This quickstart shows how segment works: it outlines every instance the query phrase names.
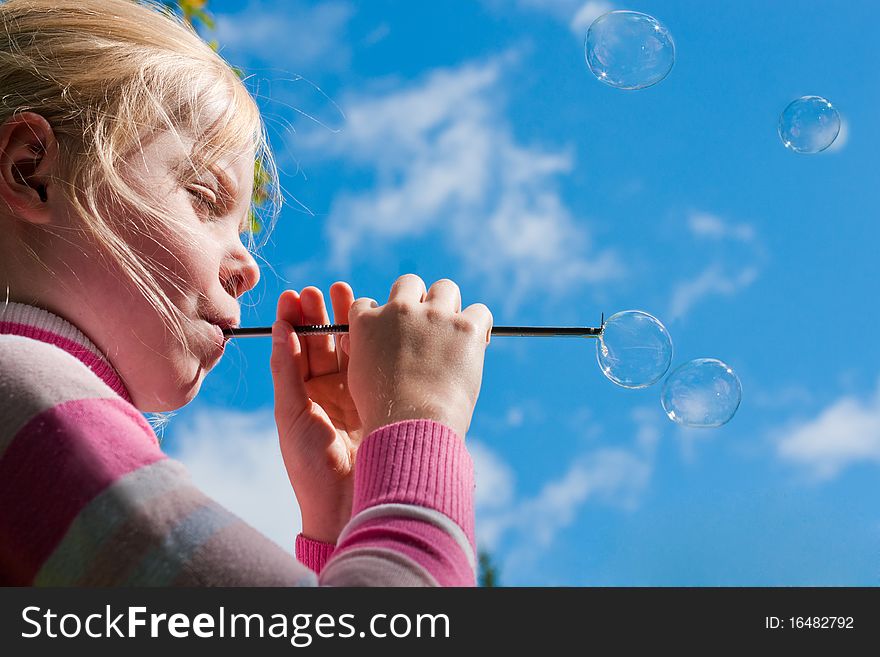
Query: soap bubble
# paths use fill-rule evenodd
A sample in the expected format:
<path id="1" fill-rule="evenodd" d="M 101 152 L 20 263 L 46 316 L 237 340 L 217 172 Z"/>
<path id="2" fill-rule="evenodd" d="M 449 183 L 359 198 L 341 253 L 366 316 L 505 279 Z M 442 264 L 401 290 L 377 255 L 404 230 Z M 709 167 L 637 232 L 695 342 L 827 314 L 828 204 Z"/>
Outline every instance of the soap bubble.
<path id="1" fill-rule="evenodd" d="M 787 106 L 779 118 L 778 129 L 779 136 L 786 147 L 800 153 L 818 153 L 828 148 L 836 140 L 841 128 L 841 120 L 838 112 L 828 100 L 818 96 L 805 96 L 794 101 Z"/>
<path id="2" fill-rule="evenodd" d="M 613 382 L 625 388 L 644 388 L 656 383 L 667 371 L 671 362 L 673 349 L 671 339 L 666 329 L 660 321 L 648 313 L 636 310 L 617 312 L 605 322 L 602 334 L 597 342 L 597 358 L 603 374 Z"/>
<path id="3" fill-rule="evenodd" d="M 722 361 L 711 358 L 701 358 L 686 362 L 671 373 L 664 384 L 661 396 L 661 403 L 670 419 L 680 424 L 691 427 L 719 427 L 728 422 L 735 414 L 740 404 L 742 393 L 740 381 L 731 368 Z"/>
<path id="4" fill-rule="evenodd" d="M 665 78 L 673 67 L 675 55 L 674 41 L 669 31 L 654 18 L 646 14 L 632 11 L 611 11 L 597 18 L 588 29 L 585 44 L 585 57 L 590 70 L 600 81 L 617 88 L 630 90 L 643 88 L 656 84 Z"/>

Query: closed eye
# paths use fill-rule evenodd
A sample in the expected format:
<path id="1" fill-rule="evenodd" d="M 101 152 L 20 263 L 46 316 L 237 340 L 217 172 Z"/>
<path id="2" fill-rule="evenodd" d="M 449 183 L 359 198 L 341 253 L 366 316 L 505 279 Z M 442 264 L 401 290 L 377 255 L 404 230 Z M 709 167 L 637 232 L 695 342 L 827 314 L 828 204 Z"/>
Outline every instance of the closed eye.
<path id="1" fill-rule="evenodd" d="M 197 184 L 193 184 L 187 187 L 187 190 L 194 199 L 201 205 L 213 212 L 218 209 L 218 196 L 214 191 L 205 185 Z"/>

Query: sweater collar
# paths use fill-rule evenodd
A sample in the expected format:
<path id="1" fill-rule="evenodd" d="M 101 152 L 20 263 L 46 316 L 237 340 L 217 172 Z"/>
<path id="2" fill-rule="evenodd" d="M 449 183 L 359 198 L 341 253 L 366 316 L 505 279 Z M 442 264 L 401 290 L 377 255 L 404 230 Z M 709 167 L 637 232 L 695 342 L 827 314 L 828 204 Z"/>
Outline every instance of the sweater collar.
<path id="1" fill-rule="evenodd" d="M 114 391 L 131 404 L 132 400 L 122 380 L 107 358 L 90 339 L 75 326 L 60 316 L 35 306 L 13 302 L 0 303 L 0 334 L 10 334 L 23 336 L 52 344 L 71 354 L 82 362 Z"/>

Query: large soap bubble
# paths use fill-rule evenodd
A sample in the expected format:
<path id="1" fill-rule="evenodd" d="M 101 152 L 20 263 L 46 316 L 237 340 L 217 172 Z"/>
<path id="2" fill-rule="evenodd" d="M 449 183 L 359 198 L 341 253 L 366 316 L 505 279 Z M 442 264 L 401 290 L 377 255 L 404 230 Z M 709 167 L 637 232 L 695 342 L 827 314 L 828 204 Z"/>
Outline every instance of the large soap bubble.
<path id="1" fill-rule="evenodd" d="M 631 11 L 611 11 L 597 18 L 588 29 L 585 44 L 585 57 L 590 70 L 600 81 L 617 88 L 629 90 L 640 89 L 656 84 L 665 78 L 673 67 L 675 56 L 674 42 L 668 30 L 653 17 L 643 13 Z"/>
<path id="2" fill-rule="evenodd" d="M 625 388 L 644 388 L 656 383 L 667 371 L 671 362 L 673 349 L 671 339 L 666 329 L 658 319 L 643 311 L 629 310 L 614 314 L 605 322 L 602 334 L 597 342 L 597 358 L 603 374 L 613 382 Z"/>
<path id="3" fill-rule="evenodd" d="M 671 420 L 683 425 L 693 427 L 716 427 L 724 425 L 734 416 L 740 404 L 742 393 L 740 381 L 732 369 L 722 361 L 711 358 L 701 358 L 686 362 L 674 370 L 665 381 L 661 395 L 662 406 Z"/>
<path id="4" fill-rule="evenodd" d="M 778 130 L 779 135 L 785 147 L 800 153 L 817 153 L 829 148 L 839 134 L 841 126 L 839 113 L 828 100 L 818 96 L 806 96 L 797 99 L 788 105 L 779 117 Z"/>

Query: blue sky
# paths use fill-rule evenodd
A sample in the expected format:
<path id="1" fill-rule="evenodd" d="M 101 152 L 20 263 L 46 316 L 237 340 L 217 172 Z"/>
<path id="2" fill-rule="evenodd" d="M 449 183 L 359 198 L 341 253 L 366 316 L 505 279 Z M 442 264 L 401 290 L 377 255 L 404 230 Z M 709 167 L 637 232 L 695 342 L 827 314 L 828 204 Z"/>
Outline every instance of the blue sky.
<path id="1" fill-rule="evenodd" d="M 211 0 L 223 55 L 247 71 L 266 115 L 288 201 L 261 259 L 263 281 L 244 301 L 244 325 L 268 325 L 281 290 L 349 280 L 356 294 L 384 301 L 396 276 L 414 271 L 429 284 L 448 276 L 461 286 L 464 305 L 485 302 L 501 324 L 596 325 L 599 315 L 637 307 L 664 321 L 675 343 L 674 366 L 696 357 L 718 357 L 732 366 L 743 381 L 743 404 L 730 424 L 715 430 L 685 430 L 667 419 L 659 404 L 660 385 L 633 392 L 613 385 L 598 370 L 593 342 L 573 339 L 495 338 L 487 350 L 482 388 L 468 439 L 477 469 L 478 541 L 498 563 L 503 585 L 879 585 L 880 575 L 880 351 L 875 338 L 878 223 L 878 44 L 868 26 L 880 21 L 876 3 L 762 2 L 643 1 L 625 5 L 604 2 L 515 0 L 349 3 Z M 173 417 L 164 443 L 204 489 L 290 550 L 300 521 L 276 446 L 268 340 L 236 340 L 194 401 Z M 676 40 L 676 63 L 668 79 L 649 89 L 625 92 L 601 84 L 588 72 L 582 52 L 589 19 L 610 8 L 641 10 L 662 20 Z M 811 157 L 787 151 L 776 134 L 777 117 L 790 101 L 805 94 L 827 97 L 840 110 L 845 128 L 833 149 Z"/>

